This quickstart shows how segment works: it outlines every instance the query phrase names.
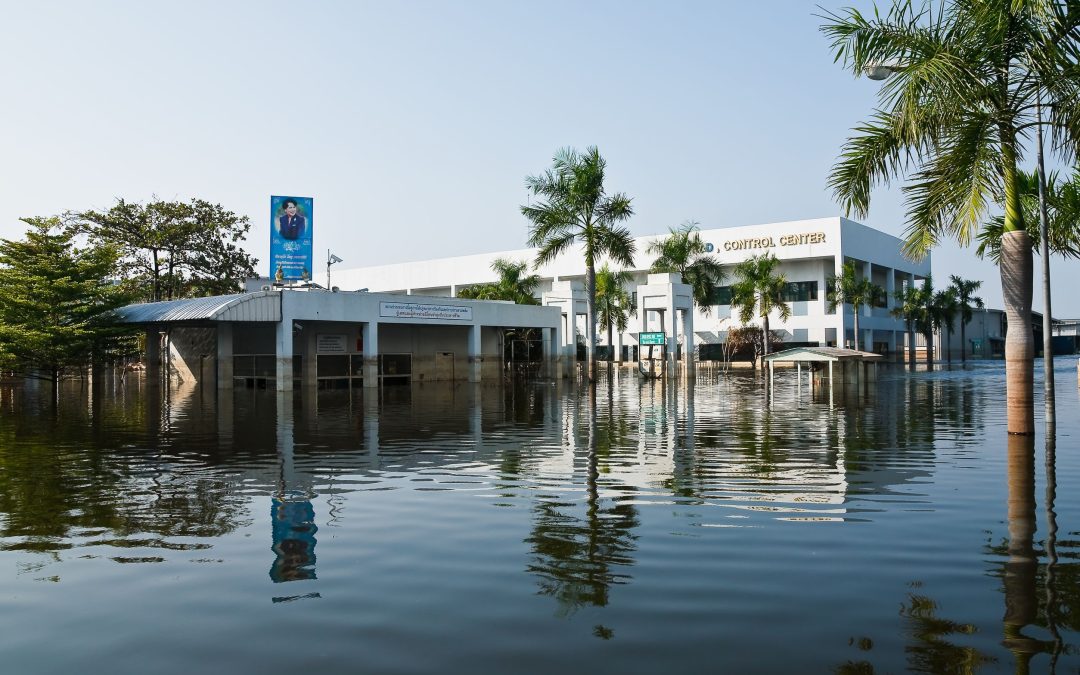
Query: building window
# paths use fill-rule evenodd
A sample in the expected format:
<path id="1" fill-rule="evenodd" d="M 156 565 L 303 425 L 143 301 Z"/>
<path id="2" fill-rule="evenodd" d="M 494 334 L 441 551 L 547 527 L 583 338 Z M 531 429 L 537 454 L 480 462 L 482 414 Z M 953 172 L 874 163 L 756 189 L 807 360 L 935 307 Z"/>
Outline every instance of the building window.
<path id="1" fill-rule="evenodd" d="M 785 302 L 799 302 L 814 301 L 818 299 L 818 281 L 802 281 L 788 283 L 783 298 Z"/>
<path id="2" fill-rule="evenodd" d="M 714 286 L 710 295 L 709 298 L 708 304 L 712 306 L 721 305 L 730 305 L 732 297 L 732 290 L 731 286 Z"/>

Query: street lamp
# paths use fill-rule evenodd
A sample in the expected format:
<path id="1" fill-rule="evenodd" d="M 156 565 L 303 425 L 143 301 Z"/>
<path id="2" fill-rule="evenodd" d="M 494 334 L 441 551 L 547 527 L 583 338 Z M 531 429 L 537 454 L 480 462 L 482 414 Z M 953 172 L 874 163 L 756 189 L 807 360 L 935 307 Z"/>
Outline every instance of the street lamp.
<path id="1" fill-rule="evenodd" d="M 343 259 L 331 253 L 328 248 L 327 267 L 327 289 L 332 289 L 330 281 L 330 269 L 332 265 L 338 263 L 343 262 Z"/>

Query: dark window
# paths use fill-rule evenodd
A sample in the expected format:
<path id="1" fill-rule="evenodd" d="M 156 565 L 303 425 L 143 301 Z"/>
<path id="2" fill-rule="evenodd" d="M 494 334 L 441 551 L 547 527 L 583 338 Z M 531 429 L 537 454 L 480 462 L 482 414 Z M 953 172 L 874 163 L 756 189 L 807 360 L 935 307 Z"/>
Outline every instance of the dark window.
<path id="1" fill-rule="evenodd" d="M 714 286 L 709 297 L 709 305 L 730 305 L 732 297 L 732 290 L 731 286 Z"/>
<path id="2" fill-rule="evenodd" d="M 818 281 L 802 281 L 788 283 L 783 298 L 785 302 L 798 302 L 813 301 L 818 299 Z"/>

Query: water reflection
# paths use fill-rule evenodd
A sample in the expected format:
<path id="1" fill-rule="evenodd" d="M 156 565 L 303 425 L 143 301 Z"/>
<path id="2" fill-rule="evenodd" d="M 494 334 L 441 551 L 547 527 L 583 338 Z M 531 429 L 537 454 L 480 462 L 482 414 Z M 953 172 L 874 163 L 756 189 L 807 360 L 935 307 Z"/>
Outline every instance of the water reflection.
<path id="1" fill-rule="evenodd" d="M 791 648 L 815 654 L 841 672 L 962 672 L 1014 665 L 1020 672 L 1066 661 L 1080 623 L 1080 577 L 1075 540 L 1057 533 L 1074 503 L 1058 496 L 1053 433 L 1046 437 L 1046 508 L 1035 502 L 1037 480 L 1032 439 L 1006 439 L 990 413 L 1002 391 L 966 371 L 883 377 L 868 391 L 800 392 L 793 374 L 778 372 L 770 389 L 754 374 L 643 381 L 614 370 L 595 388 L 516 381 L 491 388 L 463 385 L 310 392 L 217 391 L 143 383 L 110 389 L 66 388 L 56 401 L 0 387 L 0 553 L 16 556 L 26 577 L 59 581 L 77 595 L 89 592 L 79 579 L 92 559 L 151 586 L 180 575 L 191 587 L 219 589 L 230 608 L 251 605 L 232 582 L 240 575 L 253 586 L 262 609 L 270 592 L 275 603 L 328 596 L 333 603 L 296 603 L 288 611 L 327 612 L 324 624 L 349 625 L 367 607 L 387 620 L 384 633 L 408 643 L 431 637 L 419 626 L 427 616 L 453 616 L 463 625 L 455 640 L 482 634 L 507 645 L 517 639 L 498 624 L 596 644 L 591 635 L 622 645 L 655 638 L 646 651 L 661 653 L 670 642 L 705 660 L 737 658 L 692 651 L 707 636 L 783 633 Z M 657 627 L 657 608 L 693 619 Z M 756 650 L 764 670 L 776 670 L 782 655 Z M 258 626 L 282 628 L 270 618 L 247 615 Z M 433 566 L 430 551 L 447 554 Z"/>
<path id="2" fill-rule="evenodd" d="M 608 459 L 615 444 L 625 438 L 626 424 L 609 403 L 607 415 L 598 419 L 596 388 L 587 387 L 568 421 L 570 438 L 576 440 L 585 434 L 585 504 L 562 498 L 542 498 L 535 504 L 533 529 L 526 541 L 531 547 L 533 558 L 527 567 L 528 572 L 537 576 L 540 594 L 553 597 L 558 603 L 558 616 L 569 616 L 585 605 L 603 607 L 609 604 L 611 586 L 628 583 L 631 577 L 627 570 L 634 562 L 632 555 L 636 547 L 634 529 L 639 523 L 635 506 L 617 496 L 602 501 L 600 491 L 601 458 Z M 604 640 L 613 637 L 611 629 L 598 625 L 593 632 Z M 603 486 L 608 490 L 618 493 L 620 486 L 613 482 Z M 583 421 L 578 419 L 581 407 L 585 408 Z M 572 446 L 576 456 L 579 444 Z"/>

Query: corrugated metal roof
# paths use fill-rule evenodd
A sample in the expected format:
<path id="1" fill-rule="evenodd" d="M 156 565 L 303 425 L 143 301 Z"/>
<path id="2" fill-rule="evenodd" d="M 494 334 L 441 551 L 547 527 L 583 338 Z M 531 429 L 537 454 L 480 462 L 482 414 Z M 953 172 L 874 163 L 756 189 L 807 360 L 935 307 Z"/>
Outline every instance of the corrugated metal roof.
<path id="1" fill-rule="evenodd" d="M 281 320 L 279 293 L 271 291 L 254 293 L 238 294 L 136 304 L 130 305 L 117 309 L 116 312 L 125 323 L 158 323 L 201 320 L 228 320 L 224 316 L 231 309 L 246 305 L 254 311 L 244 313 L 246 320 L 265 321 L 277 321 Z"/>
<path id="2" fill-rule="evenodd" d="M 764 357 L 764 361 L 836 361 L 852 359 L 859 360 L 871 360 L 884 358 L 880 354 L 856 350 L 832 347 L 797 347 L 778 352 Z"/>

